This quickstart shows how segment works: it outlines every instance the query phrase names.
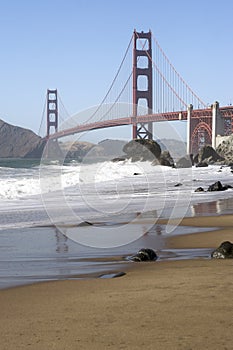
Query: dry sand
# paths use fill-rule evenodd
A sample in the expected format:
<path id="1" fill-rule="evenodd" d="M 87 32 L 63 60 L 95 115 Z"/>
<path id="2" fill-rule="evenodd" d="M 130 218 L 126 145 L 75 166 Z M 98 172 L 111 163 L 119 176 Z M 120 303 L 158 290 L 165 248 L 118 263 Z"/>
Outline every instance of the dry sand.
<path id="1" fill-rule="evenodd" d="M 200 350 L 220 350 L 233 349 L 232 331 L 233 327 L 233 272 L 233 259 L 225 260 L 198 259 L 179 261 L 159 261 L 152 263 L 133 263 L 125 276 L 113 279 L 105 279 L 79 280 L 42 283 L 0 291 L 0 327 L 1 331 L 0 350 L 31 349 L 35 350 L 54 349 L 58 350 L 81 349 L 117 349 Z M 233 240 L 233 216 L 205 218 L 184 219 L 183 225 L 218 226 L 222 229 L 217 231 L 186 235 L 168 240 L 167 245 L 175 247 L 215 247 L 225 240 Z"/>

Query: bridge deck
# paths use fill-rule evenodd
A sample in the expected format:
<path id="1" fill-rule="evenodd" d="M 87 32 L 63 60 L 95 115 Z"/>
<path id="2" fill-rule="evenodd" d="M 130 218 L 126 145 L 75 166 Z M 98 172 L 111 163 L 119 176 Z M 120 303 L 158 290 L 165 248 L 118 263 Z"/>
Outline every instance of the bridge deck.
<path id="1" fill-rule="evenodd" d="M 142 123 L 154 122 L 171 121 L 187 120 L 187 111 L 179 111 L 177 112 L 158 113 L 154 114 L 144 115 L 133 117 L 120 118 L 103 121 L 85 124 L 81 124 L 69 129 L 59 131 L 49 136 L 49 139 L 56 139 L 83 132 L 91 130 L 103 129 L 106 128 L 120 126 L 137 124 Z M 211 107 L 207 109 L 200 109 L 192 111 L 192 119 L 204 118 L 208 118 L 212 117 L 212 112 Z M 220 107 L 220 109 L 223 118 L 233 118 L 233 106 Z"/>

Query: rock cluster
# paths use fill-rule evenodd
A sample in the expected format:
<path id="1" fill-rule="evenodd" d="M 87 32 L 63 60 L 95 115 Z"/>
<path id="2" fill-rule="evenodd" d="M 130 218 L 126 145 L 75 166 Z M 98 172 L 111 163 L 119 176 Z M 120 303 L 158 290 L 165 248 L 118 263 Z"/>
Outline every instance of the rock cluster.
<path id="1" fill-rule="evenodd" d="M 207 192 L 222 191 L 224 191 L 228 189 L 232 189 L 233 187 L 230 185 L 221 185 L 223 184 L 219 181 L 218 181 L 213 184 L 212 184 L 208 187 Z M 205 192 L 205 191 L 202 187 L 198 187 L 195 191 L 196 192 Z"/>
<path id="2" fill-rule="evenodd" d="M 229 165 L 233 165 L 233 133 L 232 135 L 228 137 L 229 138 L 225 140 L 217 147 L 216 151 L 225 159 L 225 164 Z"/>
<path id="3" fill-rule="evenodd" d="M 232 166 L 233 164 L 233 134 L 227 138 L 220 144 L 218 146 L 215 151 L 210 145 L 207 145 L 201 148 L 197 155 L 195 155 L 194 160 L 196 167 L 203 167 L 207 166 L 211 164 L 226 165 Z"/>
<path id="4" fill-rule="evenodd" d="M 207 146 L 202 147 L 198 153 L 194 158 L 194 165 L 195 163 L 197 167 L 202 167 L 207 166 L 210 164 L 216 164 L 216 163 L 220 164 L 224 164 L 225 159 L 214 150 L 210 145 L 205 145 Z"/>
<path id="5" fill-rule="evenodd" d="M 142 161 L 151 161 L 153 165 L 162 165 L 174 167 L 174 161 L 168 150 L 161 151 L 161 147 L 157 142 L 153 140 L 143 139 L 134 139 L 127 143 L 123 148 L 124 155 L 120 157 L 112 159 L 113 162 L 129 159 L 133 162 Z"/>
<path id="6" fill-rule="evenodd" d="M 232 186 L 230 185 L 221 185 L 223 184 L 219 181 L 218 181 L 213 184 L 209 186 L 207 191 L 211 192 L 216 191 L 224 191 L 230 188 L 232 188 Z"/>
<path id="7" fill-rule="evenodd" d="M 216 152 L 213 147 L 209 145 L 202 147 L 197 154 L 193 158 L 192 154 L 184 156 L 179 159 L 175 162 L 168 150 L 162 150 L 162 149 L 159 143 L 153 140 L 143 139 L 135 139 L 125 144 L 123 148 L 124 155 L 113 159 L 112 161 L 122 161 L 130 158 L 132 162 L 143 161 L 151 161 L 153 165 L 162 165 L 174 167 L 179 168 L 189 168 L 194 165 L 197 167 L 206 167 L 211 164 L 215 164 L 222 165 L 226 164 L 229 165 L 233 165 L 233 134 L 232 137 L 232 147 L 230 138 L 229 141 L 223 141 L 224 146 L 218 147 Z M 217 151 L 221 150 L 221 154 Z M 232 158 L 232 164 L 230 163 Z"/>

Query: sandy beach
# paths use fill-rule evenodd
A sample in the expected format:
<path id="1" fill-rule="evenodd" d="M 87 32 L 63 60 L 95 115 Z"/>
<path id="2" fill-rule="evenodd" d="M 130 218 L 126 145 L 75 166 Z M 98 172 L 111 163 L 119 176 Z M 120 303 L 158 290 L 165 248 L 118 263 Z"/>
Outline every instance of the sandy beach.
<path id="1" fill-rule="evenodd" d="M 130 263 L 125 276 L 111 279 L 76 280 L 40 283 L 21 287 L 8 289 L 0 291 L 0 302 L 1 312 L 0 319 L 1 337 L 0 350 L 27 349 L 63 349 L 182 349 L 188 350 L 195 349 L 232 349 L 232 310 L 233 306 L 232 295 L 233 287 L 232 276 L 233 260 L 193 259 L 195 260 L 165 261 L 158 261 L 151 263 Z M 178 247 L 216 247 L 224 240 L 233 240 L 233 215 L 207 217 L 186 218 L 180 223 L 183 225 L 219 227 L 221 229 L 212 231 L 174 237 L 167 240 L 167 246 Z"/>

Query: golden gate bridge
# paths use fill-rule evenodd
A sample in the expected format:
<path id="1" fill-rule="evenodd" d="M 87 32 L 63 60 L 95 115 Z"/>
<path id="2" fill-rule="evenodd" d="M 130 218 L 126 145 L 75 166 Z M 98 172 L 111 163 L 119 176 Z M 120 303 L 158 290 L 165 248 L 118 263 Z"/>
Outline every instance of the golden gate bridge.
<path id="1" fill-rule="evenodd" d="M 100 104 L 81 121 L 65 128 L 59 128 L 58 94 L 56 89 L 47 91 L 46 102 L 47 125 L 46 138 L 50 140 L 56 140 L 67 136 L 86 131 L 128 125 L 132 125 L 132 138 L 142 138 L 153 139 L 153 123 L 167 121 L 187 121 L 187 153 L 195 153 L 204 144 L 209 144 L 216 148 L 216 135 L 230 135 L 233 131 L 233 106 L 220 107 L 218 101 L 209 106 L 196 95 L 180 75 L 165 54 L 152 32 L 137 32 L 135 29 L 121 63 L 113 80 L 106 94 Z M 131 67 L 125 68 L 127 59 L 132 52 Z M 126 104 L 127 108 L 120 108 L 121 104 Z M 124 80 L 119 78 L 123 71 Z"/>

